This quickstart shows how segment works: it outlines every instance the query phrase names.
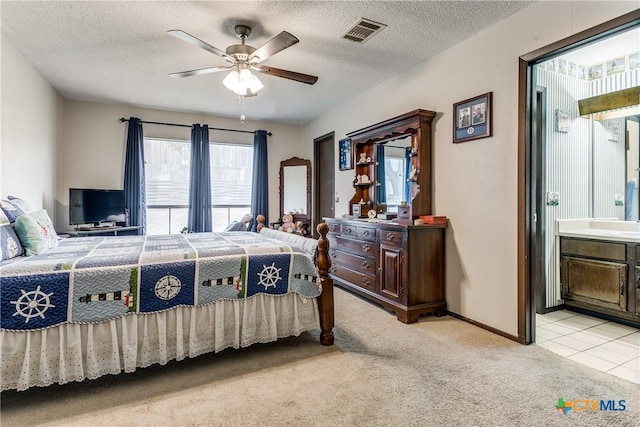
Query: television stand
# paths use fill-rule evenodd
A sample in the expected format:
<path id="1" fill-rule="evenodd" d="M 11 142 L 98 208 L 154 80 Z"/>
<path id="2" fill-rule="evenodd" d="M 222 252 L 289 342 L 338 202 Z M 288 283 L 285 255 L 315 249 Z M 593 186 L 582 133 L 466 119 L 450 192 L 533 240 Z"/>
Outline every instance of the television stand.
<path id="1" fill-rule="evenodd" d="M 105 236 L 135 235 L 138 235 L 141 228 L 141 226 L 117 226 L 109 225 L 111 226 L 87 227 L 79 227 L 75 230 L 63 231 L 57 233 L 67 235 L 70 237 Z"/>

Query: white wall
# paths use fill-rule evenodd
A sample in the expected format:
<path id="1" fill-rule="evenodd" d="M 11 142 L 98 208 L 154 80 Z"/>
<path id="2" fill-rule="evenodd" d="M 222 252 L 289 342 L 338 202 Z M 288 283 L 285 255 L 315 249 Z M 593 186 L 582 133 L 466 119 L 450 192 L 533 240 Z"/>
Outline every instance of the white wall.
<path id="1" fill-rule="evenodd" d="M 269 177 L 269 219 L 274 222 L 279 216 L 279 169 L 280 161 L 296 156 L 309 159 L 313 150 L 304 142 L 302 128 L 294 126 L 247 120 L 243 125 L 238 119 L 232 119 L 127 106 L 65 100 L 64 139 L 62 146 L 63 165 L 60 183 L 57 187 L 55 196 L 58 213 L 57 227 L 61 229 L 68 228 L 68 189 L 74 187 L 119 189 L 123 186 L 124 159 L 127 125 L 120 122 L 120 118 L 137 117 L 145 121 L 165 122 L 191 125 L 195 123 L 206 124 L 212 127 L 247 130 L 263 129 L 273 133 L 268 139 Z M 190 140 L 190 128 L 143 124 L 144 137 L 150 137 Z M 210 139 L 214 141 L 253 144 L 253 134 L 210 130 Z"/>
<path id="2" fill-rule="evenodd" d="M 628 2 L 555 2 L 541 1 L 406 72 L 336 107 L 307 126 L 307 141 L 335 130 L 337 142 L 347 133 L 417 108 L 438 111 L 434 125 L 434 213 L 448 216 L 450 220 L 446 244 L 446 296 L 449 310 L 512 335 L 517 336 L 517 234 L 518 58 L 522 55 L 635 9 L 638 1 Z M 452 145 L 452 103 L 493 91 L 493 137 Z M 336 186 L 341 202 L 335 205 L 338 217 L 349 210 L 347 204 L 353 193 L 351 184 L 353 171 L 336 171 Z"/>
<path id="3" fill-rule="evenodd" d="M 55 222 L 54 201 L 54 193 L 58 172 L 57 163 L 60 153 L 63 107 L 63 99 L 43 77 L 6 37 L 2 35 L 1 48 L 1 129 L 0 152 L 0 197 L 11 195 L 23 198 L 35 209 L 45 208 Z"/>

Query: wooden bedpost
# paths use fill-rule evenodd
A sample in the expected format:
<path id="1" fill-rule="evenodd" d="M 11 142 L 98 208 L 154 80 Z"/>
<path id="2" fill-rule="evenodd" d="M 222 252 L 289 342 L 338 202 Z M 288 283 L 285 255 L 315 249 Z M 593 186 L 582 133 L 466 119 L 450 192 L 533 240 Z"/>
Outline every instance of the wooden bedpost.
<path id="1" fill-rule="evenodd" d="M 317 262 L 322 288 L 322 292 L 318 300 L 318 304 L 320 315 L 320 324 L 321 328 L 320 341 L 322 345 L 329 346 L 334 344 L 334 336 L 332 330 L 334 326 L 334 305 L 333 282 L 329 276 L 329 272 L 331 265 L 329 254 L 329 241 L 326 236 L 329 226 L 325 223 L 319 223 L 316 230 L 319 232 Z"/>
<path id="2" fill-rule="evenodd" d="M 265 216 L 263 215 L 258 215 L 256 219 L 258 222 L 258 224 L 256 228 L 256 231 L 259 233 L 264 226 Z"/>

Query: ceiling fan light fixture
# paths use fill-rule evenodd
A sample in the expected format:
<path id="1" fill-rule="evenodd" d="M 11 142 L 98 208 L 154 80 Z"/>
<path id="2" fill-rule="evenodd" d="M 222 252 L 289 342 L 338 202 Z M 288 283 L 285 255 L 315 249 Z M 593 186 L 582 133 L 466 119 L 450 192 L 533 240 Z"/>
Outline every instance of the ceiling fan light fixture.
<path id="1" fill-rule="evenodd" d="M 227 75 L 223 81 L 223 84 L 230 90 L 238 95 L 243 96 L 254 94 L 261 90 L 264 86 L 260 80 L 247 68 L 243 68 L 238 71 L 234 70 Z"/>

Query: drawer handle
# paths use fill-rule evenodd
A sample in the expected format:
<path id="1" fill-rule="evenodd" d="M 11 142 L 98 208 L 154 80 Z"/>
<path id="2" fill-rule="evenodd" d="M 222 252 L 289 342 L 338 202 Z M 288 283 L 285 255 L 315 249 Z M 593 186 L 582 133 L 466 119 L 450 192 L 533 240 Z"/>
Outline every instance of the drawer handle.
<path id="1" fill-rule="evenodd" d="M 331 257 L 333 258 L 337 258 L 335 257 L 337 256 L 335 251 L 332 251 L 331 253 Z"/>
<path id="2" fill-rule="evenodd" d="M 388 232 L 386 236 L 387 240 L 393 240 L 394 236 L 392 232 Z"/>
<path id="3" fill-rule="evenodd" d="M 368 261 L 364 260 L 362 263 L 362 267 L 365 269 L 368 269 L 370 267 L 370 263 L 369 265 Z"/>
<path id="4" fill-rule="evenodd" d="M 352 230 L 351 227 L 346 227 L 345 232 L 345 233 L 350 234 Z"/>
<path id="5" fill-rule="evenodd" d="M 370 248 L 368 244 L 363 244 L 362 246 L 362 250 L 365 252 L 367 252 L 371 249 Z"/>
<path id="6" fill-rule="evenodd" d="M 364 236 L 369 236 L 370 232 L 369 230 L 365 230 L 363 233 Z"/>
<path id="7" fill-rule="evenodd" d="M 329 273 L 334 274 L 335 274 L 337 270 L 336 267 L 332 267 L 329 269 Z"/>
<path id="8" fill-rule="evenodd" d="M 370 285 L 370 280 L 368 278 L 364 277 L 363 277 L 361 281 L 363 285 L 368 286 Z"/>
<path id="9" fill-rule="evenodd" d="M 330 227 L 330 231 L 334 232 L 336 230 L 337 226 L 335 224 L 331 224 Z"/>
<path id="10" fill-rule="evenodd" d="M 620 295 L 623 296 L 624 296 L 624 281 L 621 280 L 620 283 Z"/>

